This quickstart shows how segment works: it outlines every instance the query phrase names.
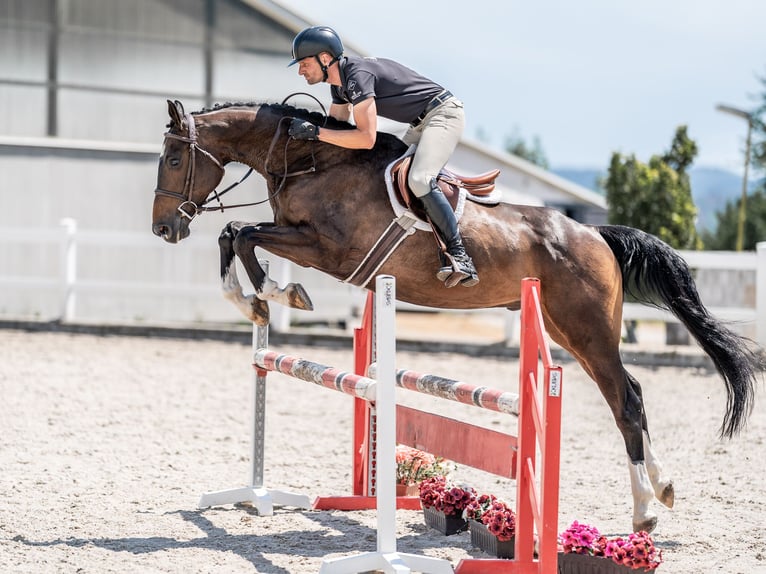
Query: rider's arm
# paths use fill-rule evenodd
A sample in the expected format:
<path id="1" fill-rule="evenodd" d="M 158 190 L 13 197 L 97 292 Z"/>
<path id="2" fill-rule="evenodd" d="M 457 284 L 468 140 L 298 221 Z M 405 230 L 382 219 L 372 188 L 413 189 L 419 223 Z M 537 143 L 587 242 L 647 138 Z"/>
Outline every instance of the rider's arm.
<path id="1" fill-rule="evenodd" d="M 352 108 L 351 104 L 347 103 L 341 104 L 332 103 L 329 112 L 330 116 L 341 121 L 348 121 L 351 116 L 351 112 Z"/>
<path id="2" fill-rule="evenodd" d="M 352 106 L 353 116 L 356 127 L 350 130 L 334 130 L 322 127 L 319 132 L 319 141 L 330 143 L 342 147 L 356 149 L 371 149 L 375 144 L 377 132 L 377 110 L 374 97 L 370 97 Z M 341 120 L 334 112 L 342 113 L 342 105 L 333 104 L 330 109 L 330 115 Z"/>

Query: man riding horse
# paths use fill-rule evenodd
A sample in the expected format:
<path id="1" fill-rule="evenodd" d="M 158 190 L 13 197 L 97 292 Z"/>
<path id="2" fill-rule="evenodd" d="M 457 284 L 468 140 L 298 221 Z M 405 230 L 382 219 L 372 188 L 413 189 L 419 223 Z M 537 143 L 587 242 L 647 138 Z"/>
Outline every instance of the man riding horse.
<path id="1" fill-rule="evenodd" d="M 408 184 L 414 195 L 419 198 L 432 224 L 445 245 L 446 253 L 436 277 L 449 288 L 459 284 L 469 288 L 480 281 L 472 260 L 465 250 L 454 212 L 437 184 L 436 178 L 460 141 L 465 122 L 463 104 L 443 87 L 396 62 L 387 59 L 344 56 L 341 39 L 333 29 L 325 26 L 313 26 L 302 31 L 294 38 L 290 65 L 299 64 L 298 72 L 311 85 L 321 82 L 330 83 L 332 100 L 330 116 L 347 122 L 352 114 L 356 128 L 347 130 L 328 129 L 300 119 L 293 120 L 288 132 L 294 139 L 317 140 L 350 149 L 372 149 L 377 139 L 377 115 L 410 125 L 403 139 L 407 145 L 417 145 L 408 176 Z"/>

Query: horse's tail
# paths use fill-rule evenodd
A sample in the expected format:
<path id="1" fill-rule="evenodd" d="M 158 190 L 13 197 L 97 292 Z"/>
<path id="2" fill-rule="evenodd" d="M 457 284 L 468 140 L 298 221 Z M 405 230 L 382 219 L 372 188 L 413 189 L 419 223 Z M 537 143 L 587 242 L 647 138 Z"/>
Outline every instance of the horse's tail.
<path id="1" fill-rule="evenodd" d="M 623 226 L 610 225 L 597 228 L 613 252 L 620 266 L 623 279 L 623 292 L 638 302 L 668 310 L 681 321 L 711 359 L 725 382 L 727 394 L 726 412 L 720 431 L 721 436 L 731 438 L 742 430 L 753 407 L 755 380 L 764 366 L 762 355 L 753 348 L 751 341 L 736 334 L 709 313 L 700 298 L 694 280 L 687 264 L 679 254 L 667 244 L 656 237 L 640 230 Z"/>

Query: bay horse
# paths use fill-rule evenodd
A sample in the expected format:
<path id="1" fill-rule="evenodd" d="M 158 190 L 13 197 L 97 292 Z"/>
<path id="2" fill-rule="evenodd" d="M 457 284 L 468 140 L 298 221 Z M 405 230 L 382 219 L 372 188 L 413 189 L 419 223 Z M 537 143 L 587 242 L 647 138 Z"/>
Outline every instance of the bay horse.
<path id="1" fill-rule="evenodd" d="M 443 309 L 519 308 L 521 279 L 529 276 L 541 279 L 544 322 L 550 338 L 572 355 L 597 385 L 609 406 L 626 447 L 633 500 L 632 529 L 653 531 L 658 517 L 649 507 L 653 498 L 672 508 L 675 488 L 652 450 L 640 383 L 624 368 L 620 353 L 623 298 L 671 310 L 712 360 L 728 392 L 720 435 L 730 439 L 742 430 L 752 409 L 756 382 L 763 367 L 760 350 L 712 316 L 702 303 L 689 268 L 679 254 L 655 236 L 626 226 L 580 224 L 554 209 L 501 203 L 482 205 L 468 201 L 464 206 L 460 226 L 468 253 L 473 257 L 481 282 L 472 288 L 448 287 L 434 277 L 439 262 L 436 244 L 429 232 L 416 232 L 406 237 L 378 272 L 396 276 L 398 300 Z M 248 165 L 266 180 L 273 221 L 256 223 L 229 222 L 219 236 L 223 292 L 250 320 L 261 326 L 269 321 L 268 300 L 302 309 L 311 309 L 311 301 L 303 286 L 291 283 L 283 288 L 264 273 L 253 250 L 258 247 L 302 266 L 314 268 L 341 280 L 351 276 L 394 217 L 384 175 L 387 166 L 406 152 L 406 145 L 395 136 L 380 132 L 372 150 L 351 150 L 323 143 L 290 140 L 285 124 L 295 117 L 339 129 L 350 126 L 318 113 L 283 104 L 258 103 L 225 105 L 188 114 L 181 103 L 168 101 L 169 122 L 161 154 L 153 210 L 153 233 L 172 244 L 188 237 L 190 221 L 205 207 L 231 161 Z M 240 259 L 256 293 L 245 296 L 236 274 L 235 255 Z"/>

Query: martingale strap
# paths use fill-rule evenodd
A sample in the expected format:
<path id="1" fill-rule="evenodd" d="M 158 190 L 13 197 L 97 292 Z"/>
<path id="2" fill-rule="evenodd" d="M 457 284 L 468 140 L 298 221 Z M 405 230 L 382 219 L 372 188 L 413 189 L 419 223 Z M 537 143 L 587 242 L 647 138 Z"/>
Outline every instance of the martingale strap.
<path id="1" fill-rule="evenodd" d="M 360 287 L 366 286 L 385 262 L 404 240 L 408 236 L 416 232 L 415 225 L 418 221 L 412 213 L 404 212 L 399 217 L 395 218 L 382 234 L 360 264 L 343 282 Z"/>

